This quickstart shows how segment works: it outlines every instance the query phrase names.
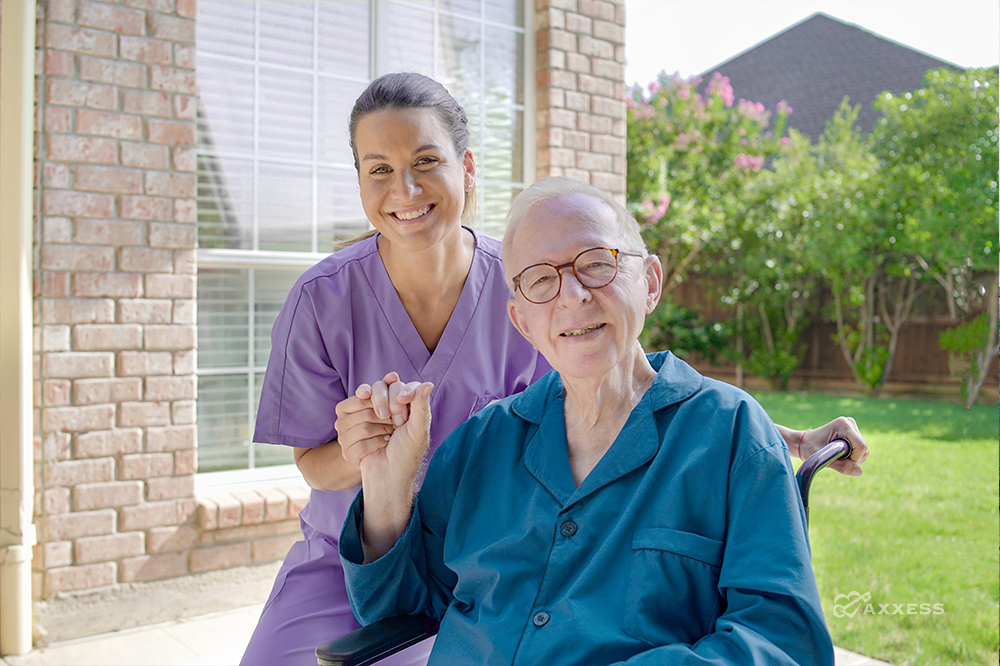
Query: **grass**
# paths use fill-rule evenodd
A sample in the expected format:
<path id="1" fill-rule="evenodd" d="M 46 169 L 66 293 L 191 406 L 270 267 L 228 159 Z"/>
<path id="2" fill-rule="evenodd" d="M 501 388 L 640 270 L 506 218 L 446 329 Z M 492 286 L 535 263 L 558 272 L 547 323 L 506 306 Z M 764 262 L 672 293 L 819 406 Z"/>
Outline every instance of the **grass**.
<path id="1" fill-rule="evenodd" d="M 998 585 L 998 543 L 998 483 L 998 411 L 992 406 L 976 405 L 970 412 L 953 403 L 889 398 L 850 398 L 817 395 L 757 392 L 755 396 L 776 422 L 799 429 L 822 424 L 841 414 L 855 417 L 872 451 L 861 478 L 849 478 L 826 470 L 815 479 L 810 495 L 810 538 L 818 588 L 835 645 L 901 666 L 963 666 L 998 663 Z M 836 617 L 833 610 L 837 594 L 870 593 L 870 610 L 863 606 L 851 617 Z M 929 614 L 920 614 L 920 604 L 931 604 Z M 933 604 L 942 604 L 942 613 L 935 613 Z M 916 614 L 906 614 L 911 603 Z"/>

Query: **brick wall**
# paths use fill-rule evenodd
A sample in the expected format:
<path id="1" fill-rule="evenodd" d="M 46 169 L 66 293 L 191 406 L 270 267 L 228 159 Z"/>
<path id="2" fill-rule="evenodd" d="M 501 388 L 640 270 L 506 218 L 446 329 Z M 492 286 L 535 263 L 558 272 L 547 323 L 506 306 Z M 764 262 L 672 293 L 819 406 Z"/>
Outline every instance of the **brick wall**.
<path id="1" fill-rule="evenodd" d="M 50 0 L 39 3 L 38 44 L 35 297 L 36 521 L 40 537 L 34 560 L 36 597 L 48 598 L 57 593 L 172 576 L 282 557 L 298 529 L 297 514 L 304 502 L 301 489 L 197 501 L 193 492 L 196 467 L 196 344 L 195 7 L 194 0 Z"/>
<path id="2" fill-rule="evenodd" d="M 537 154 L 537 177 L 563 175 L 587 182 L 614 195 L 624 203 L 625 191 L 625 153 L 626 119 L 624 71 L 624 36 L 625 14 L 624 0 L 536 0 Z"/>

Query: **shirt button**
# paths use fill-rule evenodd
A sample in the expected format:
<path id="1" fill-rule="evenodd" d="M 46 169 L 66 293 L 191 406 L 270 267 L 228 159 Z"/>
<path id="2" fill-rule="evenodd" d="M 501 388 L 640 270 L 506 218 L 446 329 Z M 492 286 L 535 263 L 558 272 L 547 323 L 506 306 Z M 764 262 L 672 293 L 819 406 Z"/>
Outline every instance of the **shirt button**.
<path id="1" fill-rule="evenodd" d="M 532 619 L 533 623 L 536 627 L 542 627 L 548 623 L 550 619 L 550 615 L 543 611 L 535 614 Z"/>
<path id="2" fill-rule="evenodd" d="M 576 533 L 578 528 L 576 523 L 572 521 L 566 521 L 561 525 L 560 529 L 560 533 L 565 537 L 572 537 Z"/>

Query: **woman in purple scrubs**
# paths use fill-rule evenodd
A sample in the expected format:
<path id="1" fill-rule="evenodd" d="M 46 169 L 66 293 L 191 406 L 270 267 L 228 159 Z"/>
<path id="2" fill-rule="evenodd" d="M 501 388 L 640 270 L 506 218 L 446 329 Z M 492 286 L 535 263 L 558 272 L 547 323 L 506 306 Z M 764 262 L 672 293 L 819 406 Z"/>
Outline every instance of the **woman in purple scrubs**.
<path id="1" fill-rule="evenodd" d="M 305 272 L 292 289 L 272 330 L 272 348 L 261 392 L 254 441 L 293 446 L 296 463 L 312 490 L 310 500 L 299 516 L 305 539 L 294 544 L 286 557 L 241 663 L 245 665 L 315 664 L 315 646 L 359 627 L 349 607 L 338 548 L 340 530 L 361 479 L 360 470 L 342 458 L 341 445 L 385 437 L 393 428 L 385 394 L 376 396 L 375 411 L 367 407 L 368 387 L 384 388 L 394 373 L 405 382 L 433 382 L 430 455 L 461 422 L 493 400 L 518 392 L 549 370 L 548 364 L 512 326 L 505 311 L 510 292 L 503 278 L 500 241 L 475 232 L 461 223 L 474 217 L 475 169 L 464 111 L 439 83 L 415 73 L 380 76 L 357 100 L 350 118 L 350 133 L 363 207 L 376 232 L 332 255 Z M 828 442 L 835 433 L 850 436 L 859 462 L 868 451 L 852 419 L 842 418 L 807 433 L 781 429 L 786 441 L 806 454 Z M 431 648 L 430 640 L 392 657 L 391 664 L 424 664 Z M 861 473 L 852 461 L 845 473 Z"/>

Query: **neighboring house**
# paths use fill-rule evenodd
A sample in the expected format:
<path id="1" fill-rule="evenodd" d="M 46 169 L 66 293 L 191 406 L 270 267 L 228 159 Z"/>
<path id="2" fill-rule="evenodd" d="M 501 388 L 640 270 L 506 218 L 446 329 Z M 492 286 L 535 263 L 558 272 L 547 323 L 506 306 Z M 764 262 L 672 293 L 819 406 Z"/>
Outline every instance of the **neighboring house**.
<path id="1" fill-rule="evenodd" d="M 2 344 L 0 463 L 3 472 L 1 652 L 20 653 L 30 648 L 31 604 L 60 596 L 280 559 L 299 534 L 297 515 L 308 496 L 285 448 L 251 443 L 257 391 L 268 354 L 270 325 L 295 277 L 343 237 L 367 226 L 361 211 L 345 125 L 356 94 L 377 74 L 400 69 L 422 71 L 443 81 L 469 111 L 479 179 L 479 228 L 497 234 L 511 197 L 537 177 L 560 174 L 581 178 L 623 199 L 625 180 L 624 0 L 422 0 L 416 1 L 150 0 L 2 0 L 3 130 L 0 134 L 0 273 Z"/>
<path id="2" fill-rule="evenodd" d="M 878 94 L 887 91 L 901 93 L 922 87 L 923 77 L 927 70 L 944 67 L 961 69 L 954 65 L 822 13 L 817 13 L 703 73 L 706 85 L 711 73 L 718 72 L 729 78 L 735 97 L 762 104 L 771 112 L 782 99 L 794 109 L 788 119 L 788 125 L 816 140 L 846 95 L 852 105 L 860 105 L 858 125 L 863 133 L 873 129 L 877 115 L 872 106 Z"/>

